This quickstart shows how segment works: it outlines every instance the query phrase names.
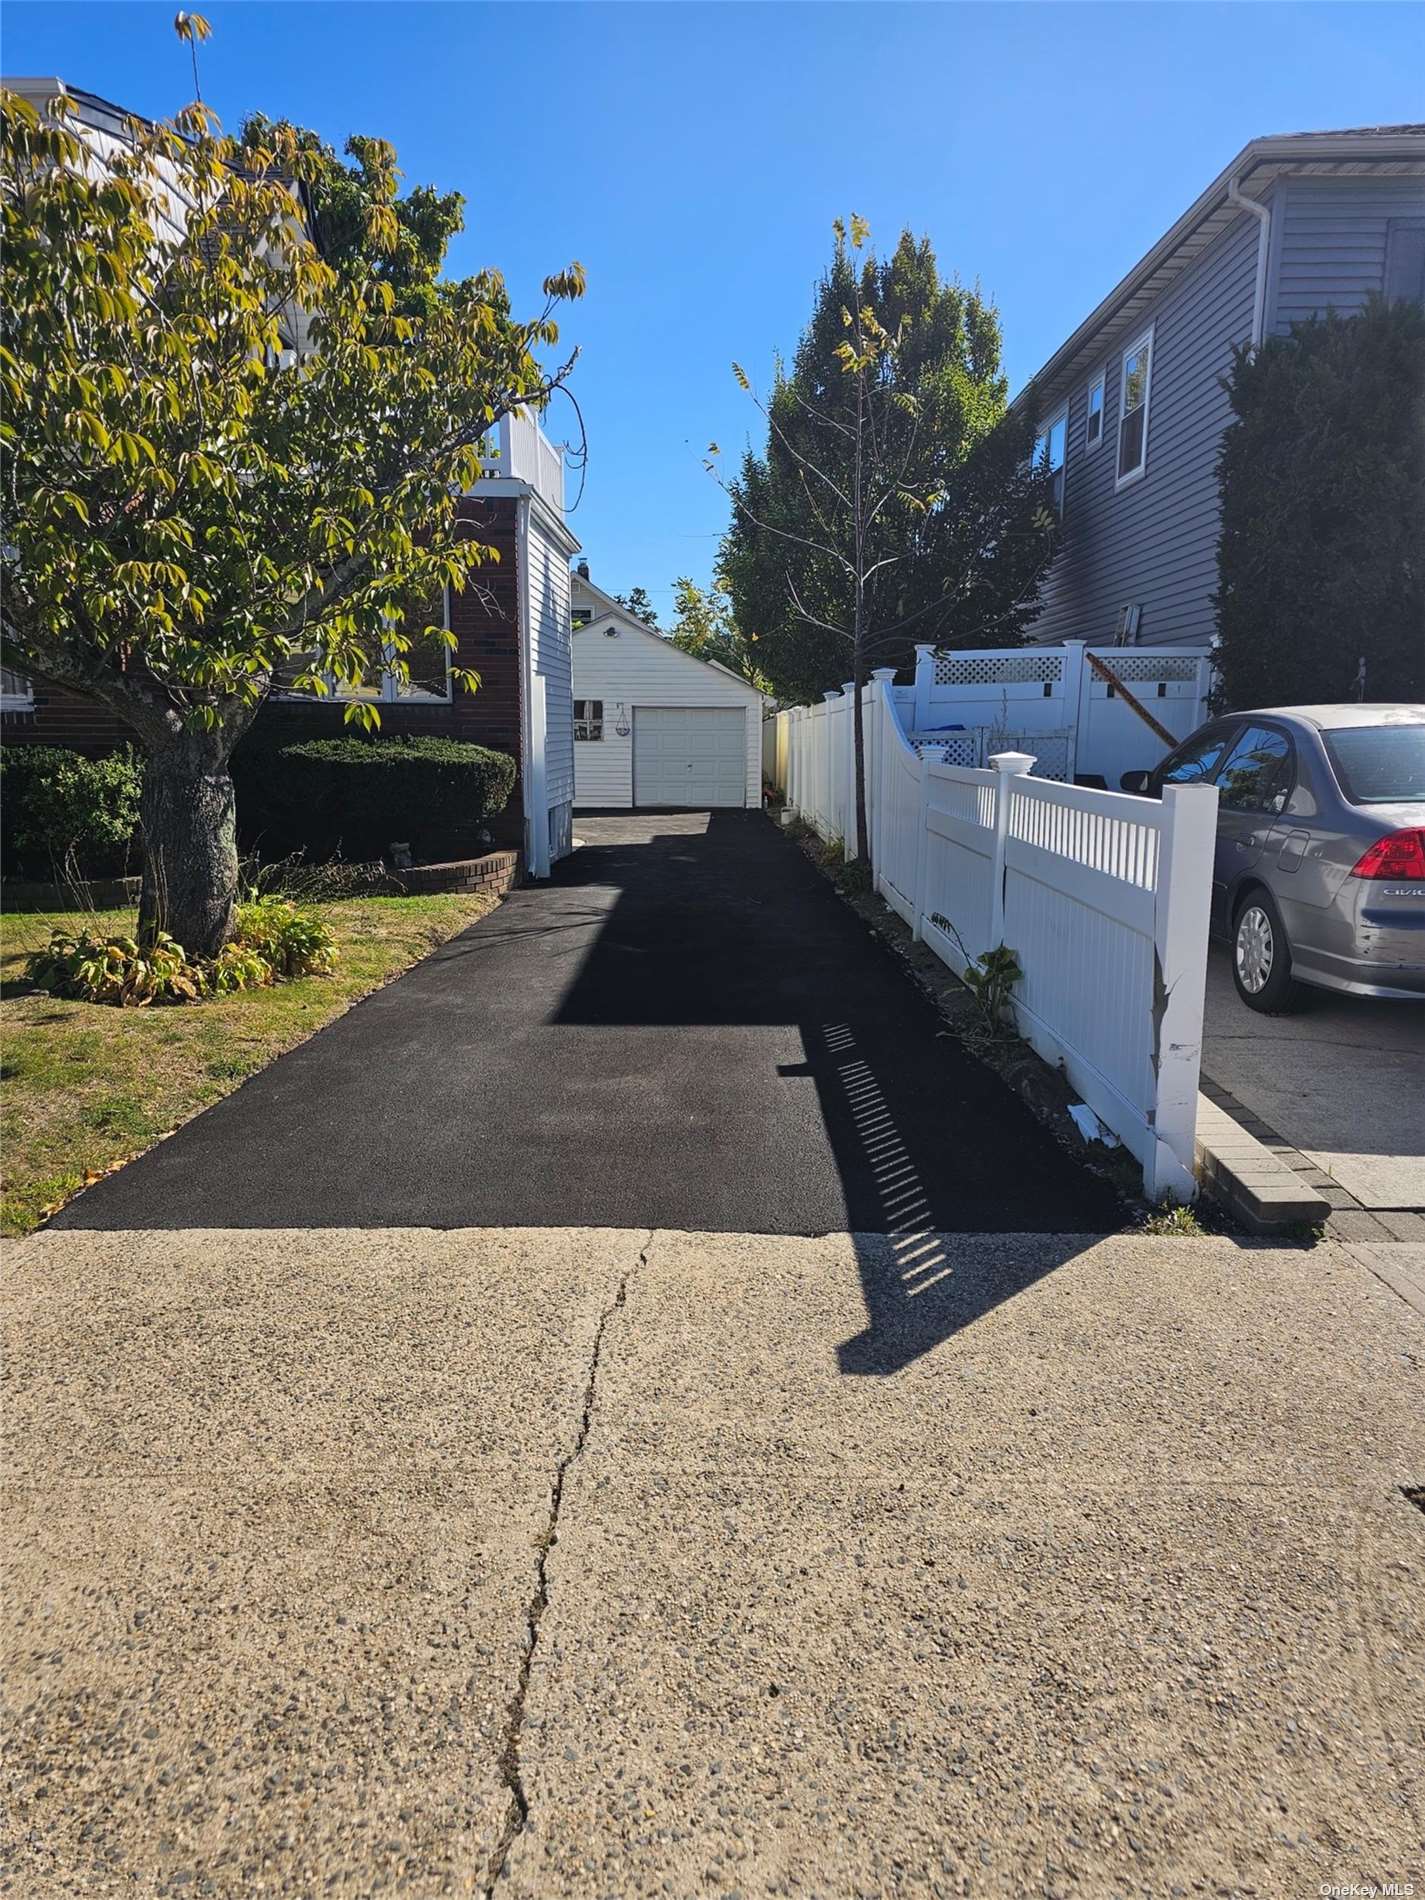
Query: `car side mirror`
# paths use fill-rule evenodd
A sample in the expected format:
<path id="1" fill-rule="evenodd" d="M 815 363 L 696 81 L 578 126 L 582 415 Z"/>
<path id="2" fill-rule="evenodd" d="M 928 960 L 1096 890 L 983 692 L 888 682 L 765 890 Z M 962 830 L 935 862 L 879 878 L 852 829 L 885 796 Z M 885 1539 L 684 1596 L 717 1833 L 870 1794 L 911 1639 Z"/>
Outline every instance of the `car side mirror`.
<path id="1" fill-rule="evenodd" d="M 1120 778 L 1120 787 L 1124 792 L 1142 796 L 1147 791 L 1150 774 L 1147 770 L 1135 769 L 1123 773 Z"/>

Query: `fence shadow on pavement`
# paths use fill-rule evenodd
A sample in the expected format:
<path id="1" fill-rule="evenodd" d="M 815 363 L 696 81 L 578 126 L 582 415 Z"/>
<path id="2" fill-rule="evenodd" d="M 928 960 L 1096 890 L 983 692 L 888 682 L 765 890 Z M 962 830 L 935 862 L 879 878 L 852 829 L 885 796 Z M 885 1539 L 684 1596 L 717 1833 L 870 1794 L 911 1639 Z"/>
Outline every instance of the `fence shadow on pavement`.
<path id="1" fill-rule="evenodd" d="M 696 842 L 673 831 L 647 843 L 611 841 L 561 867 L 562 882 L 613 881 L 621 885 L 615 903 L 561 1002 L 557 1022 L 679 1027 L 777 1025 L 795 1033 L 803 1059 L 777 1063 L 776 1075 L 789 1085 L 810 1081 L 844 1209 L 844 1230 L 854 1237 L 868 1321 L 865 1331 L 837 1346 L 838 1362 L 847 1375 L 891 1375 L 1080 1251 L 1063 1233 L 1101 1232 L 1122 1224 L 1112 1193 L 1071 1161 L 996 1076 L 963 1050 L 892 953 L 862 927 L 794 846 L 740 813 L 703 818 Z M 994 1270 L 956 1258 L 955 1233 L 1015 1235 Z M 761 1149 L 745 1156 L 750 1170 L 776 1165 L 774 1129 Z"/>

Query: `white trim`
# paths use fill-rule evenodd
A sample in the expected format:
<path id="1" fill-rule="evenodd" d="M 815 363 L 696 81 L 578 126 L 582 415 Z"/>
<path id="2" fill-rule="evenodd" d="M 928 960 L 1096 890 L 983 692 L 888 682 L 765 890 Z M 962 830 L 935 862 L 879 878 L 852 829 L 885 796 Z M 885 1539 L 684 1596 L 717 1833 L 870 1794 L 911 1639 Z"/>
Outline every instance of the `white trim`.
<path id="1" fill-rule="evenodd" d="M 1106 420 L 1106 382 L 1107 364 L 1098 369 L 1089 379 L 1085 389 L 1085 416 L 1084 453 L 1088 454 L 1097 450 L 1105 440 Z M 1098 436 L 1091 440 L 1089 434 L 1089 423 L 1092 412 L 1091 399 L 1095 389 L 1099 390 L 1100 398 L 1099 414 L 1100 428 Z"/>
<path id="2" fill-rule="evenodd" d="M 1115 433 L 1115 492 L 1140 481 L 1146 473 L 1156 326 L 1154 321 L 1124 348 L 1119 360 L 1120 372 L 1119 405 Z M 1121 472 L 1122 433 L 1127 412 L 1125 406 L 1127 366 L 1129 359 L 1146 348 L 1148 360 L 1142 404 L 1143 424 L 1140 459 L 1137 465 L 1125 474 Z"/>

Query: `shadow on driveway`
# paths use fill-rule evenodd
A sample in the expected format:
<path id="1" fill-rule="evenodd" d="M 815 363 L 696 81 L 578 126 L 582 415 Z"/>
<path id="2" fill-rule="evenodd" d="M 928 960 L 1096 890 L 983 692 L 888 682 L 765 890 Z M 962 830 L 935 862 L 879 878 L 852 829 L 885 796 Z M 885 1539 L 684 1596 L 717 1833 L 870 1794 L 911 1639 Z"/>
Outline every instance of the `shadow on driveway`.
<path id="1" fill-rule="evenodd" d="M 1122 1224 L 1115 1196 L 1057 1146 L 995 1076 L 966 1056 L 891 952 L 842 904 L 824 878 L 758 813 L 580 816 L 576 829 L 587 841 L 546 884 L 519 889 L 505 904 L 141 1158 L 72 1202 L 56 1223 L 73 1228 L 578 1226 L 807 1234 L 837 1231 L 888 1237 L 865 1251 L 870 1334 L 845 1348 L 847 1370 L 883 1371 L 1007 1296 L 1013 1281 L 975 1291 L 956 1278 L 939 1232 L 1100 1233 Z"/>

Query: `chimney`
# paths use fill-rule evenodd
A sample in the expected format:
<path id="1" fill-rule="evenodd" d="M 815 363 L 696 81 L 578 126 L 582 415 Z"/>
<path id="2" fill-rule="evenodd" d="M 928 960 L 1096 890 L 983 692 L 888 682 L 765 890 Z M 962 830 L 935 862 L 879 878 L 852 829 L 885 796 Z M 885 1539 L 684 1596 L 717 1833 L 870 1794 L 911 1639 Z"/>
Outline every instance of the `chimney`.
<path id="1" fill-rule="evenodd" d="M 579 576 L 586 581 L 590 579 L 590 569 L 588 559 L 580 559 L 576 565 L 576 571 Z"/>

